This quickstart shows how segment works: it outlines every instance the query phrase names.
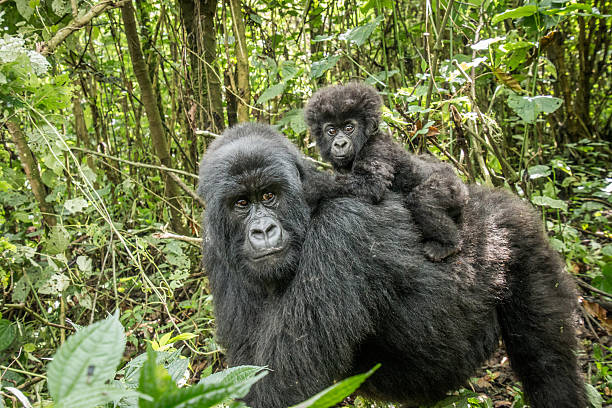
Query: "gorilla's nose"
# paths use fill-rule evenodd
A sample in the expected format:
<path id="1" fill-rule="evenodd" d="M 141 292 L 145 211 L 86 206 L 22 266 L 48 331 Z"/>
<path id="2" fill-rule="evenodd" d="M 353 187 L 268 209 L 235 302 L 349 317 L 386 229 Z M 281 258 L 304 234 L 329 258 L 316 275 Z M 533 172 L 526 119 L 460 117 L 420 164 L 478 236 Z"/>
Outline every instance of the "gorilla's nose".
<path id="1" fill-rule="evenodd" d="M 341 139 L 339 140 L 335 140 L 334 143 L 334 147 L 341 149 L 345 148 L 347 144 L 347 140 L 345 139 Z"/>
<path id="2" fill-rule="evenodd" d="M 282 235 L 281 228 L 275 220 L 265 217 L 254 221 L 251 225 L 248 236 L 248 238 L 254 250 L 263 250 L 280 247 Z"/>
<path id="3" fill-rule="evenodd" d="M 347 154 L 350 147 L 349 140 L 346 138 L 339 138 L 335 140 L 334 141 L 332 145 L 332 154 L 336 156 L 343 156 Z"/>

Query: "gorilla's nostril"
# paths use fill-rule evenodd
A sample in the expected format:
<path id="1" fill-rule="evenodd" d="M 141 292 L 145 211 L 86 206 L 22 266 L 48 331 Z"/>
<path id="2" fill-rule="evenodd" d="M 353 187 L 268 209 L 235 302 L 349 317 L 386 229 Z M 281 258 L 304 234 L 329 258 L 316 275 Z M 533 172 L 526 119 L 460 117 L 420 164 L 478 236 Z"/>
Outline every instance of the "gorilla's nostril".
<path id="1" fill-rule="evenodd" d="M 347 141 L 343 139 L 334 142 L 335 147 L 339 148 L 343 148 L 347 145 Z"/>
<path id="2" fill-rule="evenodd" d="M 251 227 L 248 234 L 248 239 L 250 242 L 252 247 L 257 250 L 265 250 L 279 247 L 282 239 L 282 232 L 280 227 L 275 220 L 266 218 L 256 221 Z"/>

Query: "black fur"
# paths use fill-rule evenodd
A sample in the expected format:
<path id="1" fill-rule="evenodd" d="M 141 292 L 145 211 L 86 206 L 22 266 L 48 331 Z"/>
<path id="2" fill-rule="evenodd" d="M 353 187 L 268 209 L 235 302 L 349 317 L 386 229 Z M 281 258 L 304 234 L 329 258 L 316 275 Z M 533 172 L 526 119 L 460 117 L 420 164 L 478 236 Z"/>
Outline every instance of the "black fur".
<path id="1" fill-rule="evenodd" d="M 457 224 L 460 223 L 462 209 L 468 199 L 467 188 L 455 174 L 452 167 L 429 156 L 417 156 L 409 153 L 387 133 L 379 130 L 382 100 L 375 88 L 361 83 L 350 83 L 346 85 L 330 86 L 317 91 L 309 101 L 305 109 L 305 119 L 324 159 L 331 162 L 335 170 L 340 173 L 333 182 L 312 184 L 314 190 L 308 192 L 309 201 L 315 205 L 320 199 L 351 195 L 368 198 L 376 204 L 389 189 L 402 194 L 406 199 L 406 207 L 410 209 L 426 240 L 424 249 L 430 259 L 438 261 L 460 250 L 460 237 Z M 329 128 L 333 128 L 334 136 L 328 133 Z M 344 148 L 337 148 L 340 139 Z M 348 133 L 343 130 L 349 124 Z"/>
<path id="2" fill-rule="evenodd" d="M 255 364 L 269 367 L 273 371 L 253 387 L 245 400 L 253 408 L 283 408 L 304 400 L 340 379 L 366 371 L 379 362 L 383 365 L 360 389 L 360 393 L 373 399 L 416 404 L 439 400 L 447 392 L 463 386 L 498 346 L 500 334 L 505 342 L 512 365 L 522 381 L 532 408 L 583 408 L 587 405 L 574 351 L 576 344 L 572 318 L 576 297 L 570 278 L 564 273 L 561 259 L 549 246 L 536 213 L 523 202 L 502 191 L 490 191 L 472 186 L 460 233 L 464 238 L 463 251 L 442 262 L 432 263 L 423 254 L 418 231 L 398 195 L 391 193 L 377 205 L 351 197 L 321 200 L 319 207 L 309 212 L 303 191 L 313 177 L 322 175 L 305 165 L 298 151 L 271 127 L 245 124 L 228 130 L 209 149 L 201 163 L 199 192 L 207 202 L 203 225 L 204 234 L 203 259 L 212 289 L 219 342 L 225 347 L 230 365 Z M 252 264 L 243 243 L 246 225 L 234 212 L 233 199 L 243 190 L 265 191 L 277 187 L 276 216 L 289 233 L 286 255 L 266 264 Z"/>

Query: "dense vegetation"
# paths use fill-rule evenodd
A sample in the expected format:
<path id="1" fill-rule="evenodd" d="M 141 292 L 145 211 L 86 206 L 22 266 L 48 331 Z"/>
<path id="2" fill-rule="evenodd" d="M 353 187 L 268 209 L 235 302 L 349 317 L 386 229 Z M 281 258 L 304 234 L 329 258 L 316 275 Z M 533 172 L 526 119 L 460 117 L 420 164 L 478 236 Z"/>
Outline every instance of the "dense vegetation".
<path id="1" fill-rule="evenodd" d="M 323 85 L 359 79 L 374 84 L 385 97 L 384 123 L 410 151 L 428 151 L 453 164 L 464 180 L 510 189 L 539 208 L 554 247 L 561 252 L 580 290 L 581 359 L 594 406 L 612 403 L 611 341 L 612 319 L 612 96 L 612 2 L 608 0 L 547 0 L 522 2 L 499 0 L 400 0 L 298 1 L 294 0 L 158 1 L 0 0 L 0 289 L 0 405 L 21 406 L 25 397 L 35 406 L 47 406 L 58 397 L 58 376 L 70 376 L 70 371 L 48 368 L 48 359 L 79 326 L 86 326 L 119 309 L 115 342 L 121 342 L 125 326 L 125 352 L 107 361 L 111 379 L 120 360 L 145 362 L 147 345 L 157 353 L 180 351 L 190 358 L 178 372 L 167 367 L 174 380 L 192 384 L 224 367 L 223 355 L 213 338 L 214 322 L 206 276 L 199 263 L 199 220 L 205 204 L 194 193 L 199 159 L 211 140 L 235 122 L 254 120 L 275 124 L 308 155 L 319 159 L 302 117 L 302 107 L 313 91 Z M 501 354 L 450 402 L 470 406 L 523 407 L 520 385 L 514 381 Z M 231 382 L 224 397 L 241 395 L 240 382 Z M 158 385 L 172 388 L 165 373 L 159 374 Z M 154 377 L 155 363 L 142 373 Z M 126 382 L 128 366 L 116 377 Z M 345 402 L 361 407 L 365 401 Z"/>

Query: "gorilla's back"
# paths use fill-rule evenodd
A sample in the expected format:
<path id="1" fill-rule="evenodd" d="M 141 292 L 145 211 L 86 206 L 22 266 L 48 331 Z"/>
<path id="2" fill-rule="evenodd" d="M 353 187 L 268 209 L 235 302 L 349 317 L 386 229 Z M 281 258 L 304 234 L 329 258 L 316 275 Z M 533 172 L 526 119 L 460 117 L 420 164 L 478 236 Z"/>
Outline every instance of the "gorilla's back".
<path id="1" fill-rule="evenodd" d="M 360 255 L 359 259 L 337 259 L 334 270 L 356 269 L 353 279 L 365 279 L 362 299 L 378 325 L 369 337 L 363 339 L 355 354 L 353 374 L 366 371 L 381 362 L 381 367 L 359 391 L 365 395 L 378 400 L 422 402 L 438 399 L 442 392 L 455 389 L 464 384 L 466 378 L 475 372 L 499 345 L 499 330 L 494 304 L 500 299 L 507 267 L 508 242 L 503 239 L 503 233 L 483 216 L 486 211 L 478 207 L 479 223 L 485 222 L 488 226 L 474 225 L 472 218 L 466 218 L 465 231 L 479 231 L 479 234 L 466 232 L 463 250 L 458 254 L 442 262 L 430 262 L 423 253 L 420 232 L 398 196 L 390 194 L 384 202 L 376 205 L 353 199 L 337 199 L 326 203 L 312 221 L 312 233 L 321 234 L 330 230 L 332 221 L 342 231 L 351 234 L 342 241 L 353 245 L 346 252 Z M 445 371 L 445 367 L 452 367 L 442 379 L 439 373 Z"/>

